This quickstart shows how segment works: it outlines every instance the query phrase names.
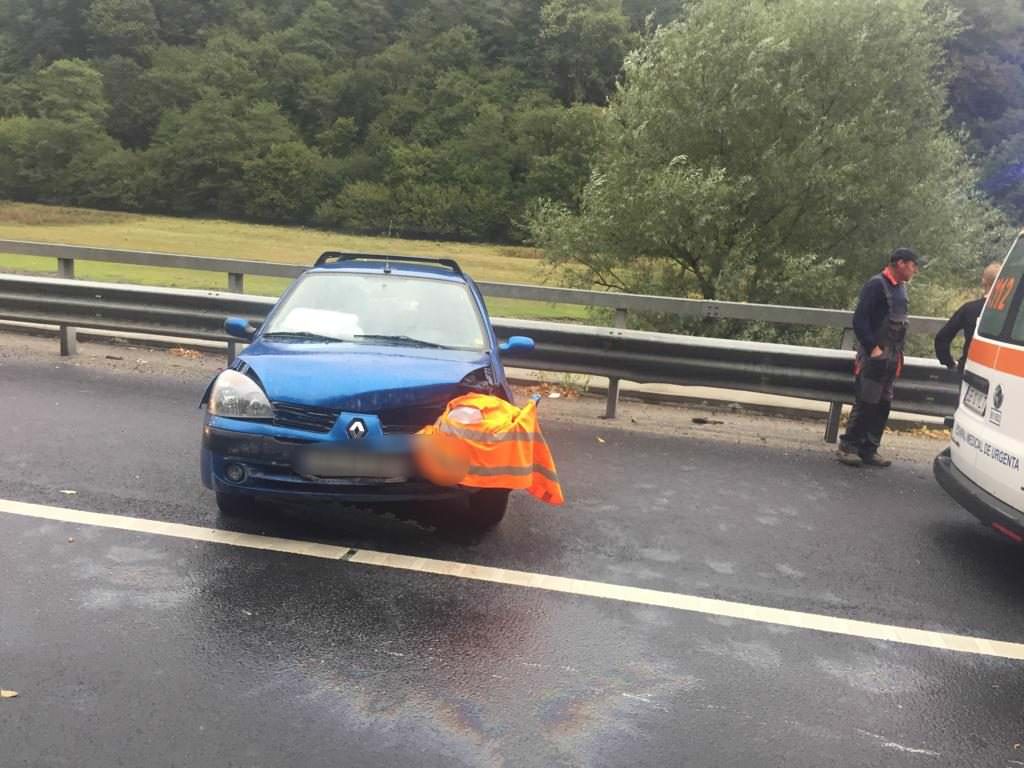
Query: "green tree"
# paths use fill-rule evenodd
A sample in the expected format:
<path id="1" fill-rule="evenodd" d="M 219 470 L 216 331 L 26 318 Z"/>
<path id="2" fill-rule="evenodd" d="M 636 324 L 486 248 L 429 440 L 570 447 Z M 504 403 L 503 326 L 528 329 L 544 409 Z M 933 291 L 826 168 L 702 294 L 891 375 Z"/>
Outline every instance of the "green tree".
<path id="1" fill-rule="evenodd" d="M 317 82 L 323 78 L 323 67 L 318 60 L 306 54 L 298 53 L 286 53 L 281 55 L 270 71 L 269 94 L 276 104 L 308 133 L 314 133 L 319 123 L 319 116 L 315 107 L 311 108 L 305 89 L 306 83 Z"/>
<path id="2" fill-rule="evenodd" d="M 128 57 L 114 56 L 100 64 L 103 80 L 104 94 L 111 107 L 106 122 L 107 132 L 127 147 L 139 149 L 147 147 L 158 123 L 162 111 L 168 106 L 160 92 L 152 87 L 146 76 L 147 70 Z"/>
<path id="3" fill-rule="evenodd" d="M 317 221 L 324 226 L 368 230 L 388 231 L 393 223 L 394 209 L 392 193 L 389 187 L 378 183 L 360 180 L 347 185 L 338 193 L 334 199 L 321 204 L 317 211 Z"/>
<path id="4" fill-rule="evenodd" d="M 209 39 L 200 56 L 196 57 L 193 64 L 204 96 L 218 93 L 231 98 L 247 97 L 253 101 L 266 99 L 268 95 L 267 76 L 261 71 L 260 58 L 268 53 L 258 42 L 251 41 L 232 31 L 226 31 L 213 36 Z"/>
<path id="5" fill-rule="evenodd" d="M 245 190 L 245 213 L 251 217 L 268 221 L 299 222 L 306 220 L 312 215 L 327 185 L 327 168 L 321 156 L 300 141 L 272 145 L 265 154 L 245 161 L 242 166 L 242 178 Z"/>
<path id="6" fill-rule="evenodd" d="M 136 210 L 141 207 L 146 171 L 143 157 L 140 153 L 122 148 L 100 145 L 87 152 L 77 152 L 69 167 L 71 201 L 78 205 L 89 207 L 118 210 Z"/>
<path id="7" fill-rule="evenodd" d="M 121 55 L 137 58 L 141 56 L 146 48 L 156 43 L 158 39 L 158 22 L 150 0 L 92 0 L 86 15 L 86 27 L 91 36 L 91 46 L 99 56 Z"/>
<path id="8" fill-rule="evenodd" d="M 487 66 L 510 66 L 524 74 L 537 88 L 546 88 L 548 74 L 541 48 L 541 11 L 543 2 L 539 0 L 425 0 L 421 7 L 410 7 L 402 20 L 402 41 L 407 41 L 415 50 L 422 50 L 443 33 L 461 26 L 474 30 L 479 39 L 479 48 Z"/>
<path id="9" fill-rule="evenodd" d="M 186 110 L 208 92 L 215 90 L 204 84 L 196 50 L 175 46 L 162 46 L 153 51 L 151 58 L 151 64 L 140 76 L 140 88 L 154 97 L 160 105 L 160 111 L 175 110 Z"/>
<path id="10" fill-rule="evenodd" d="M 954 128 L 967 127 L 979 150 L 986 151 L 1018 132 L 1020 125 L 999 124 L 1008 112 L 1024 110 L 1024 70 L 1021 65 L 1024 48 L 1024 7 L 1014 0 L 953 0 L 960 14 L 958 21 L 960 32 L 948 42 L 953 76 L 949 85 L 950 124 Z"/>
<path id="11" fill-rule="evenodd" d="M 383 4 L 374 0 L 315 0 L 302 13 L 293 26 L 282 34 L 281 49 L 307 54 L 322 60 L 332 60 L 342 57 L 364 56 L 379 51 L 389 40 L 389 34 L 394 28 L 388 8 Z"/>
<path id="12" fill-rule="evenodd" d="M 83 60 L 58 60 L 39 72 L 35 78 L 35 111 L 41 117 L 70 122 L 85 122 L 101 124 L 105 121 L 109 110 L 109 105 L 104 94 L 102 77 L 99 72 Z"/>
<path id="13" fill-rule="evenodd" d="M 984 185 L 996 198 L 1005 209 L 1020 222 L 1024 212 L 1024 130 L 994 148 L 987 160 L 985 171 L 986 176 Z"/>
<path id="14" fill-rule="evenodd" d="M 3 0 L 0 4 L 0 27 L 7 40 L 7 58 L 26 67 L 50 64 L 57 59 L 83 57 L 87 54 L 87 35 L 84 30 L 83 19 L 89 0 Z"/>
<path id="15" fill-rule="evenodd" d="M 533 236 L 551 261 L 570 269 L 579 283 L 623 290 L 731 299 L 841 306 L 895 245 L 908 244 L 930 256 L 939 272 L 982 254 L 997 223 L 990 208 L 970 195 L 975 178 L 957 141 L 943 130 L 945 86 L 939 66 L 951 29 L 945 16 L 927 11 L 915 0 L 707 0 L 689 4 L 685 20 L 662 28 L 626 61 L 624 85 L 608 107 L 592 176 L 582 195 L 580 214 L 555 204 L 540 205 L 530 220 Z"/>
<path id="16" fill-rule="evenodd" d="M 949 91 L 950 125 L 955 129 L 965 129 L 971 138 L 970 149 L 984 159 L 985 172 L 982 186 L 1017 222 L 1024 223 L 1024 201 L 1019 192 L 1019 170 L 1024 158 L 1019 152 L 1021 144 L 1018 139 L 1024 130 L 1024 7 L 1015 0 L 954 0 L 961 13 L 959 20 L 961 31 L 948 45 L 953 73 Z"/>
<path id="17" fill-rule="evenodd" d="M 624 56 L 637 40 L 629 30 L 629 23 L 618 0 L 547 0 L 541 10 L 543 55 L 556 85 L 557 95 L 567 104 L 580 101 L 603 103 L 611 91 L 614 79 L 621 67 Z"/>
<path id="18" fill-rule="evenodd" d="M 650 26 L 656 27 L 664 25 L 679 18 L 683 7 L 681 0 L 623 0 L 623 11 L 630 20 L 631 26 L 634 30 L 642 30 Z"/>
<path id="19" fill-rule="evenodd" d="M 71 202 L 73 189 L 80 184 L 75 174 L 83 166 L 74 164 L 77 158 L 84 164 L 117 148 L 116 143 L 95 123 L 86 121 L 68 122 L 47 118 L 34 118 L 19 116 L 0 120 L 0 198 L 45 202 Z"/>
<path id="20" fill-rule="evenodd" d="M 200 41 L 203 31 L 223 25 L 230 14 L 230 10 L 214 0 L 152 0 L 153 11 L 158 21 L 161 42 L 173 45 L 194 45 Z"/>
<path id="21" fill-rule="evenodd" d="M 578 206 L 585 186 L 590 177 L 591 159 L 597 150 L 602 122 L 602 110 L 592 105 L 576 105 L 568 109 L 550 103 L 530 107 L 523 105 L 514 114 L 515 133 L 518 137 L 522 184 L 519 194 L 524 202 L 542 199 L 559 201 L 574 209 Z"/>
<path id="22" fill-rule="evenodd" d="M 248 196 L 244 179 L 245 163 L 266 155 L 276 145 L 297 141 L 297 132 L 273 103 L 261 102 L 250 103 L 245 100 L 213 97 L 196 102 L 187 112 L 171 111 L 164 114 L 146 158 L 163 181 L 154 201 L 175 211 L 185 213 L 210 213 L 222 215 L 244 215 Z"/>
<path id="23" fill-rule="evenodd" d="M 347 156 L 356 145 L 358 130 L 354 119 L 347 117 L 338 117 L 331 126 L 320 133 L 317 138 L 318 145 L 324 153 L 340 158 Z"/>

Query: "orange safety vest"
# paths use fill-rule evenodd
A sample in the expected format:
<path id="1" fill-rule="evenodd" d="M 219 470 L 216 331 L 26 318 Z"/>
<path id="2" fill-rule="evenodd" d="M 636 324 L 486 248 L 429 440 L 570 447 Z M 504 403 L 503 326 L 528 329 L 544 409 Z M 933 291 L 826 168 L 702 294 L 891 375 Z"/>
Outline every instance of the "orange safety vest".
<path id="1" fill-rule="evenodd" d="M 559 506 L 564 500 L 552 455 L 539 427 L 536 402 L 532 400 L 521 409 L 495 396 L 471 393 L 451 400 L 435 424 L 424 428 L 418 433 L 417 464 L 427 479 L 438 484 L 483 488 L 523 489 L 544 502 Z M 477 408 L 483 418 L 476 424 L 450 418 L 452 412 L 461 407 Z"/>

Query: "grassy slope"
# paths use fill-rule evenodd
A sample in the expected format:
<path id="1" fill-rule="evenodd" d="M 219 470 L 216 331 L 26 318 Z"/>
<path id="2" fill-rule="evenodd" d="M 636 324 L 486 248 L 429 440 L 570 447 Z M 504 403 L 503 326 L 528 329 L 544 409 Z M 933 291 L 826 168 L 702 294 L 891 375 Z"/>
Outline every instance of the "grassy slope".
<path id="1" fill-rule="evenodd" d="M 311 264 L 322 251 L 334 249 L 433 257 L 454 257 L 478 281 L 539 283 L 546 279 L 539 253 L 530 248 L 354 236 L 303 228 L 247 224 L 229 221 L 188 219 L 5 202 L 0 202 L 0 239 L 40 241 L 135 250 L 160 251 L 196 255 L 301 264 Z M 83 279 L 196 288 L 226 289 L 227 276 L 216 273 L 91 262 L 76 263 L 76 276 Z M 587 317 L 583 307 L 511 300 L 491 299 L 487 303 L 492 314 L 527 318 L 580 319 Z M 54 272 L 57 266 L 52 258 L 0 254 L 0 271 Z M 285 279 L 246 277 L 246 293 L 278 295 L 288 283 Z"/>

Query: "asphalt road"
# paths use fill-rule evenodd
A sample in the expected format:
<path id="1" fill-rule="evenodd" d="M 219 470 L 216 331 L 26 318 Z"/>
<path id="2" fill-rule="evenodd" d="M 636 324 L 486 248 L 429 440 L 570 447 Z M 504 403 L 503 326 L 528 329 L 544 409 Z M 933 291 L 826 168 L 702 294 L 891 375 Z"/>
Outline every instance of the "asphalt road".
<path id="1" fill-rule="evenodd" d="M 0 688 L 18 690 L 18 698 L 0 700 L 0 766 L 812 766 L 1024 766 L 1024 662 L 539 590 L 0 513 Z M 475 538 L 425 529 L 382 510 L 296 510 L 225 524 L 198 480 L 199 397 L 206 375 L 201 369 L 145 373 L 13 356 L 0 359 L 0 498 L 552 575 L 1005 641 L 1024 642 L 1022 550 L 979 526 L 936 487 L 926 461 L 903 461 L 887 472 L 842 468 L 815 442 L 747 444 L 632 426 L 621 428 L 569 421 L 553 405 L 544 425 L 570 502 L 555 510 L 519 494 L 499 529 Z"/>

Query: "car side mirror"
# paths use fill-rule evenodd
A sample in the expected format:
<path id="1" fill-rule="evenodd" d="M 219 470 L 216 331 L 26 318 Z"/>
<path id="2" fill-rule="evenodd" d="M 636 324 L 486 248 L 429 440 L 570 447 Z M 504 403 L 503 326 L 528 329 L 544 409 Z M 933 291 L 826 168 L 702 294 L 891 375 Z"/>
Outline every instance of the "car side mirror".
<path id="1" fill-rule="evenodd" d="M 258 329 L 259 328 L 244 318 L 232 317 L 225 319 L 224 328 L 229 336 L 250 342 Z"/>
<path id="2" fill-rule="evenodd" d="M 503 353 L 507 352 L 524 351 L 532 351 L 535 347 L 535 343 L 532 338 L 524 336 L 510 336 L 507 341 L 499 345 L 499 351 Z"/>

